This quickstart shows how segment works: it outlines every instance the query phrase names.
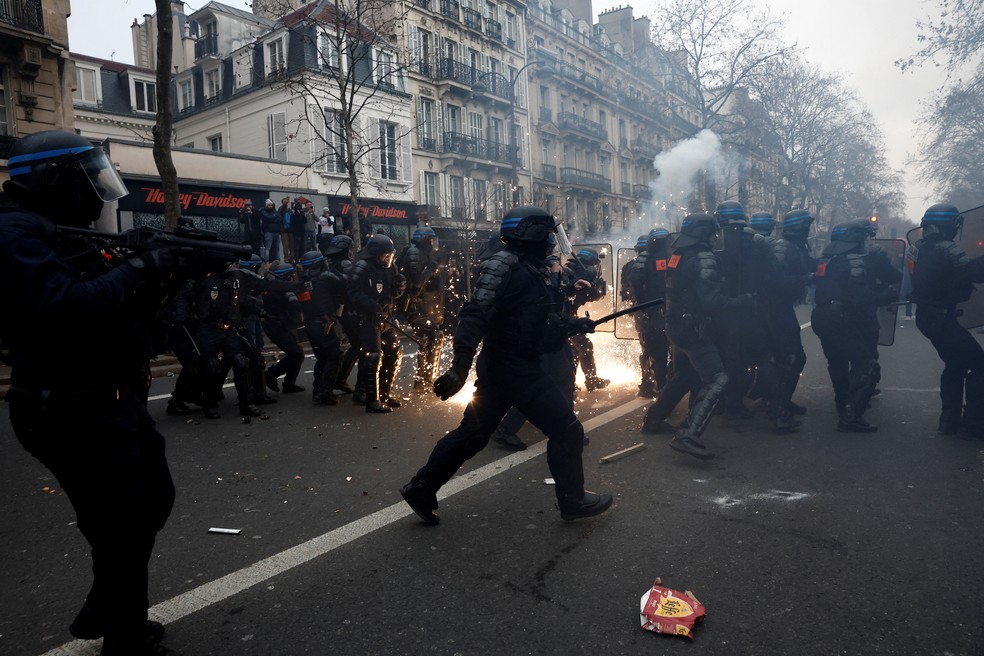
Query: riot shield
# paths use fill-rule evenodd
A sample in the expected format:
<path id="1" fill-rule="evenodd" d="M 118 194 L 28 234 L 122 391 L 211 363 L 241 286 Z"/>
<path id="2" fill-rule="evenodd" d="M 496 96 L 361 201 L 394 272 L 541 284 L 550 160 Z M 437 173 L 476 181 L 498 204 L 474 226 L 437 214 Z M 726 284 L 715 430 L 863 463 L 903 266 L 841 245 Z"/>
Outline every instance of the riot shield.
<path id="1" fill-rule="evenodd" d="M 964 219 L 963 226 L 954 240 L 955 244 L 971 258 L 984 256 L 984 206 L 961 212 Z M 965 328 L 970 329 L 984 325 L 984 292 L 981 287 L 975 286 L 973 292 L 968 300 L 957 305 L 958 317 L 958 323 Z M 916 244 L 922 239 L 922 228 L 918 227 L 909 231 L 906 236 L 910 246 L 907 265 L 910 272 L 917 254 Z"/>
<path id="2" fill-rule="evenodd" d="M 884 252 L 891 267 L 902 273 L 905 262 L 907 242 L 903 239 L 870 239 L 870 245 L 869 254 L 873 254 L 878 250 Z M 882 346 L 891 346 L 894 342 L 895 332 L 897 324 L 898 304 L 888 306 L 880 306 L 877 310 L 879 329 L 878 344 Z M 901 291 L 901 282 L 890 285 L 895 290 L 895 299 L 899 298 Z"/>
<path id="3" fill-rule="evenodd" d="M 598 265 L 599 283 L 603 280 L 605 287 L 605 295 L 600 298 L 585 304 L 578 311 L 578 316 L 588 316 L 596 319 L 614 312 L 615 306 L 615 292 L 614 263 L 612 255 L 613 250 L 611 244 L 578 243 L 572 245 L 574 254 L 583 248 L 589 248 L 598 252 L 601 257 L 600 264 Z M 616 329 L 610 322 L 598 326 L 595 331 L 602 332 L 611 332 Z M 568 257 L 564 257 L 563 261 L 566 265 Z"/>
<path id="4" fill-rule="evenodd" d="M 623 299 L 622 289 L 625 283 L 623 279 L 625 267 L 636 258 L 637 254 L 633 248 L 622 248 L 617 250 L 617 269 L 619 273 L 615 298 L 617 299 L 617 309 L 621 310 L 631 306 L 631 302 Z M 614 324 L 615 337 L 619 339 L 638 339 L 638 333 L 635 327 L 635 321 L 633 315 L 625 315 L 615 319 Z"/>

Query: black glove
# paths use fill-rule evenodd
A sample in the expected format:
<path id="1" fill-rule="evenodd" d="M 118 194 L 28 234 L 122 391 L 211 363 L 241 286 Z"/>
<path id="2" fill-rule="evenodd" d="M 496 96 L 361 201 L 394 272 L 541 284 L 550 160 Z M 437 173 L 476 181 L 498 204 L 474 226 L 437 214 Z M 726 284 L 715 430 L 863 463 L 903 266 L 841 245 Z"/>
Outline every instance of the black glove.
<path id="1" fill-rule="evenodd" d="M 437 378 L 434 383 L 434 388 L 435 394 L 443 400 L 449 399 L 461 390 L 465 383 L 467 376 L 467 371 L 463 373 L 453 366 L 448 371 Z"/>
<path id="2" fill-rule="evenodd" d="M 578 317 L 571 320 L 568 325 L 568 334 L 573 335 L 591 333 L 595 333 L 595 324 L 593 320 L 587 317 Z"/>
<path id="3" fill-rule="evenodd" d="M 147 251 L 128 259 L 127 263 L 148 276 L 164 278 L 168 277 L 174 269 L 174 260 L 170 250 L 161 248 Z"/>

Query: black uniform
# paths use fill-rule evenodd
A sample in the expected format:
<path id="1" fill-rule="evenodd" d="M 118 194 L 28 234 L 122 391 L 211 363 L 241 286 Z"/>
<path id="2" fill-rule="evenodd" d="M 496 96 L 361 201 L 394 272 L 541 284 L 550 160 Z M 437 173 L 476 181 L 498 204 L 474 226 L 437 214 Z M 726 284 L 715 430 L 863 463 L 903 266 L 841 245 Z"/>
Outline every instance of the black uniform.
<path id="1" fill-rule="evenodd" d="M 297 384 L 297 379 L 304 361 L 304 351 L 298 340 L 297 332 L 301 322 L 301 306 L 296 293 L 298 286 L 293 280 L 279 278 L 277 274 L 269 271 L 265 277 L 262 294 L 263 310 L 262 328 L 268 337 L 285 355 L 264 370 L 265 385 L 276 392 L 293 393 L 304 391 L 303 387 Z M 279 384 L 278 377 L 284 375 L 283 386 Z M 282 275 L 290 276 L 292 272 Z"/>
<path id="2" fill-rule="evenodd" d="M 159 299 L 144 303 L 140 295 L 153 292 L 146 270 L 123 264 L 107 271 L 96 247 L 89 252 L 96 257 L 69 257 L 90 246 L 80 239 L 67 250 L 56 244 L 54 224 L 40 215 L 25 211 L 0 212 L 0 307 L 0 331 L 10 349 L 11 387 L 7 395 L 12 428 L 21 444 L 53 473 L 76 511 L 78 527 L 91 547 L 93 583 L 83 608 L 70 629 L 77 637 L 93 638 L 106 635 L 103 654 L 136 654 L 129 646 L 144 643 L 147 637 L 148 565 L 157 533 L 163 528 L 172 508 L 175 491 L 165 454 L 165 442 L 141 399 L 141 375 L 148 363 L 147 328 L 160 306 Z"/>
<path id="3" fill-rule="evenodd" d="M 314 403 L 325 405 L 337 405 L 337 399 L 333 392 L 343 356 L 339 334 L 335 327 L 339 314 L 343 308 L 337 299 L 344 294 L 345 280 L 328 269 L 327 262 L 323 257 L 318 261 L 305 265 L 301 277 L 307 289 L 298 296 L 301 302 L 306 333 L 315 357 L 312 398 Z"/>
<path id="4" fill-rule="evenodd" d="M 801 330 L 795 309 L 816 269 L 816 260 L 812 257 L 804 234 L 802 239 L 795 239 L 785 236 L 772 244 L 776 259 L 776 275 L 772 293 L 765 300 L 770 350 L 780 372 L 782 389 L 782 400 L 787 408 L 794 407 L 791 399 L 805 365 L 807 357 L 802 344 Z"/>
<path id="5" fill-rule="evenodd" d="M 728 384 L 728 376 L 717 347 L 712 336 L 714 325 L 743 308 L 747 312 L 751 305 L 751 296 L 729 297 L 722 293 L 717 257 L 706 238 L 690 236 L 685 220 L 684 232 L 674 244 L 667 266 L 666 293 L 666 332 L 670 343 L 673 366 L 666 384 L 660 391 L 659 398 L 646 412 L 642 431 L 657 432 L 662 431 L 666 420 L 684 396 L 691 392 L 698 379 L 700 384 L 697 398 L 692 400 L 685 427 L 678 431 L 670 445 L 675 449 L 702 458 L 714 457 L 699 440 Z M 713 225 L 713 218 L 705 215 L 699 220 L 706 225 Z"/>
<path id="6" fill-rule="evenodd" d="M 665 333 L 665 306 L 660 305 L 633 314 L 635 325 L 640 340 L 642 376 L 639 396 L 655 397 L 667 380 L 669 344 Z M 665 297 L 666 289 L 666 274 L 669 255 L 668 239 L 661 237 L 648 239 L 646 250 L 634 261 L 635 265 L 628 273 L 628 285 L 631 290 L 631 298 L 634 303 L 642 303 Z"/>
<path id="7" fill-rule="evenodd" d="M 894 299 L 894 292 L 884 290 L 876 285 L 866 266 L 866 256 L 858 250 L 831 255 L 828 247 L 819 263 L 815 279 L 816 288 L 815 305 L 811 318 L 812 328 L 819 338 L 828 364 L 828 370 L 834 391 L 835 403 L 840 418 L 837 429 L 855 432 L 869 432 L 877 428 L 861 419 L 862 413 L 868 408 L 871 396 L 880 377 L 880 369 L 877 358 L 877 337 L 878 327 L 875 307 Z"/>
<path id="8" fill-rule="evenodd" d="M 607 284 L 601 273 L 599 264 L 583 265 L 576 257 L 567 261 L 568 276 L 572 281 L 583 280 L 591 284 L 578 289 L 571 287 L 568 307 L 572 318 L 577 316 L 581 307 L 590 302 L 603 298 L 607 292 Z M 610 384 L 610 380 L 598 376 L 594 353 L 593 344 L 586 334 L 571 335 L 570 342 L 573 353 L 575 372 L 579 365 L 585 377 L 585 386 L 589 392 L 605 388 Z"/>
<path id="9" fill-rule="evenodd" d="M 414 380 L 414 389 L 420 391 L 429 389 L 439 368 L 441 352 L 444 344 L 443 317 L 446 279 L 439 258 L 431 247 L 429 239 L 421 239 L 418 243 L 412 244 L 402 252 L 396 263 L 399 270 L 407 280 L 406 292 L 401 300 L 402 314 L 419 342 L 417 365 Z"/>
<path id="10" fill-rule="evenodd" d="M 984 353 L 979 342 L 958 321 L 956 305 L 970 298 L 975 282 L 984 282 L 984 257 L 969 258 L 953 241 L 940 234 L 930 234 L 916 244 L 918 255 L 912 271 L 912 299 L 916 304 L 916 324 L 921 333 L 928 338 L 936 349 L 945 366 L 939 380 L 942 409 L 939 423 L 940 433 L 952 434 L 958 431 L 967 436 L 984 437 Z"/>

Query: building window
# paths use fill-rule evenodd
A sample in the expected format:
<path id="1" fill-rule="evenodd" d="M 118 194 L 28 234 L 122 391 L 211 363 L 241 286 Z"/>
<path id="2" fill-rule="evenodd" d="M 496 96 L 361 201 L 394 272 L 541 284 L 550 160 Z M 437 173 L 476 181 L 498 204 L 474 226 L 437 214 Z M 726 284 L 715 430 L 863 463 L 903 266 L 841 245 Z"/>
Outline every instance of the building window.
<path id="1" fill-rule="evenodd" d="M 423 202 L 425 205 L 438 206 L 438 195 L 437 191 L 438 179 L 438 174 L 431 172 L 424 172 L 423 198 Z"/>
<path id="2" fill-rule="evenodd" d="M 451 212 L 452 218 L 463 218 L 465 201 L 464 198 L 464 178 L 461 176 L 449 176 L 450 188 Z"/>
<path id="3" fill-rule="evenodd" d="M 268 115 L 269 151 L 269 157 L 274 160 L 281 161 L 287 161 L 287 137 L 286 112 L 278 112 Z"/>
<path id="4" fill-rule="evenodd" d="M 434 133 L 434 110 L 435 102 L 431 100 L 420 98 L 418 109 L 418 146 L 423 149 L 432 151 L 436 149 Z"/>
<path id="5" fill-rule="evenodd" d="M 280 38 L 267 44 L 267 69 L 268 73 L 272 73 L 284 70 L 286 68 L 285 59 L 284 39 Z"/>
<path id="6" fill-rule="evenodd" d="M 475 204 L 475 220 L 485 220 L 489 218 L 486 211 L 487 199 L 487 185 L 485 180 L 474 179 L 473 182 L 473 188 Z"/>
<path id="7" fill-rule="evenodd" d="M 323 69 L 341 70 L 341 65 L 340 50 L 337 36 L 327 31 L 323 30 L 319 33 L 318 40 L 318 52 L 319 56 L 318 61 L 319 67 Z"/>
<path id="8" fill-rule="evenodd" d="M 134 106 L 137 111 L 156 112 L 156 84 L 149 82 L 136 80 L 134 83 Z"/>
<path id="9" fill-rule="evenodd" d="M 392 52 L 382 51 L 377 51 L 376 62 L 377 82 L 379 85 L 389 89 L 394 89 L 398 88 L 398 82 L 396 68 L 396 57 Z"/>
<path id="10" fill-rule="evenodd" d="M 205 73 L 205 90 L 206 102 L 213 101 L 219 98 L 221 94 L 221 84 L 220 71 L 216 68 Z"/>
<path id="11" fill-rule="evenodd" d="M 73 99 L 78 102 L 86 104 L 97 105 L 99 100 L 98 91 L 98 70 L 94 69 L 76 66 L 78 87 L 73 93 Z"/>
<path id="12" fill-rule="evenodd" d="M 389 180 L 399 180 L 399 175 L 398 156 L 397 125 L 384 121 L 379 121 L 379 173 L 381 178 Z"/>
<path id="13" fill-rule="evenodd" d="M 13 128 L 9 111 L 8 106 L 7 79 L 6 80 L 7 70 L 6 66 L 0 66 L 0 136 L 9 136 L 13 135 Z"/>
<path id="14" fill-rule="evenodd" d="M 469 111 L 469 132 L 470 136 L 480 140 L 483 136 L 483 115 L 477 112 L 473 112 Z"/>
<path id="15" fill-rule="evenodd" d="M 325 124 L 324 137 L 324 148 L 320 166 L 328 173 L 342 174 L 346 173 L 345 161 L 346 155 L 344 125 L 338 112 L 326 107 L 324 113 Z"/>
<path id="16" fill-rule="evenodd" d="M 179 110 L 184 111 L 192 108 L 194 104 L 193 87 L 191 80 L 186 80 L 178 83 L 180 102 Z"/>
<path id="17" fill-rule="evenodd" d="M 222 135 L 215 135 L 208 138 L 208 141 L 210 149 L 215 152 L 223 152 L 222 139 Z"/>

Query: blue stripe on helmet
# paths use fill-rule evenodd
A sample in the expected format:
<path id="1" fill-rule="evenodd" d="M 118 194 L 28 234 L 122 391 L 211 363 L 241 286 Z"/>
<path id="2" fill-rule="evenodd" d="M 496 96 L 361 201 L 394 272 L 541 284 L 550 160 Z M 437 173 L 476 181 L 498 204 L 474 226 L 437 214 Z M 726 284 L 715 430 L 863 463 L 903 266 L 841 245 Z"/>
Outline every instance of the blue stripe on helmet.
<path id="1" fill-rule="evenodd" d="M 513 227 L 519 224 L 524 218 L 507 218 L 502 220 L 501 225 L 504 227 Z"/>
<path id="2" fill-rule="evenodd" d="M 742 209 L 736 208 L 725 208 L 723 209 L 719 209 L 717 213 L 723 216 L 734 215 L 744 215 L 745 213 Z"/>
<path id="3" fill-rule="evenodd" d="M 32 170 L 30 166 L 25 166 L 9 170 L 9 174 L 11 177 L 30 173 Z"/>
<path id="4" fill-rule="evenodd" d="M 937 212 L 927 212 L 922 219 L 925 221 L 944 221 L 948 222 L 960 217 L 960 212 Z"/>
<path id="5" fill-rule="evenodd" d="M 317 263 L 325 260 L 325 257 L 323 255 L 313 259 L 305 260 L 301 261 L 302 266 L 307 267 Z"/>
<path id="6" fill-rule="evenodd" d="M 95 147 L 90 146 L 83 146 L 30 153 L 11 157 L 8 162 L 11 167 L 16 164 L 44 159 L 50 159 L 69 154 L 75 154 L 91 150 Z"/>

